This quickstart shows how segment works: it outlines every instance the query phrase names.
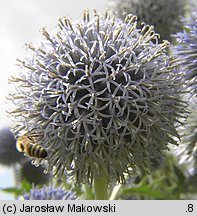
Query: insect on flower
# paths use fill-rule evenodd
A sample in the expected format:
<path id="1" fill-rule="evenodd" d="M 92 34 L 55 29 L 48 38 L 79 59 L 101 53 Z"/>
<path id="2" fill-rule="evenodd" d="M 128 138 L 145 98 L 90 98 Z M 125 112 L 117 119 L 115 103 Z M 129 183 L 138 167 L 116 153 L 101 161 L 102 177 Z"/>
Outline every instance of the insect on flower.
<path id="1" fill-rule="evenodd" d="M 27 155 L 31 157 L 43 159 L 47 157 L 47 151 L 40 145 L 36 143 L 41 135 L 40 134 L 32 133 L 26 133 L 18 138 L 17 143 L 16 145 L 19 152 L 23 152 Z"/>

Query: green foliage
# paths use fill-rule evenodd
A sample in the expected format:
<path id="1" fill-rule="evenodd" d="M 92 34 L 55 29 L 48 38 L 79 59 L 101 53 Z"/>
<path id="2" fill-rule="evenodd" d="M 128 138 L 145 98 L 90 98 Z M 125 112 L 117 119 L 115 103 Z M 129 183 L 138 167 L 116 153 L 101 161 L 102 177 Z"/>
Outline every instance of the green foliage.
<path id="1" fill-rule="evenodd" d="M 20 188 L 20 189 L 16 187 L 10 187 L 2 189 L 1 190 L 1 191 L 13 194 L 15 197 L 16 197 L 22 194 L 23 191 L 24 190 Z"/>
<path id="2" fill-rule="evenodd" d="M 23 191 L 28 192 L 29 192 L 32 186 L 31 185 L 28 181 L 24 179 L 21 183 L 21 186 L 19 187 L 10 187 L 2 189 L 1 190 L 1 191 L 13 194 L 16 198 L 17 197 L 23 194 L 25 192 Z"/>
<path id="3" fill-rule="evenodd" d="M 172 155 L 168 155 L 166 159 L 164 164 L 158 169 L 151 173 L 151 175 L 143 175 L 145 176 L 140 175 L 136 176 L 134 180 L 129 184 L 122 186 L 120 190 L 116 199 L 158 199 L 162 200 L 189 199 L 195 195 L 197 187 L 193 185 L 193 186 L 190 185 L 191 181 L 191 176 L 189 176 L 186 167 L 183 165 L 178 164 L 176 157 Z"/>

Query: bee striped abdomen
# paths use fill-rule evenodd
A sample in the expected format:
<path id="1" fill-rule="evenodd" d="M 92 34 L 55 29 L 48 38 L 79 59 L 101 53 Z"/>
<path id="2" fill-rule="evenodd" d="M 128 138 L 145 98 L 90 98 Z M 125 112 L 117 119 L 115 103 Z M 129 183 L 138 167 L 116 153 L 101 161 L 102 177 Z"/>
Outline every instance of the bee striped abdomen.
<path id="1" fill-rule="evenodd" d="M 34 134 L 26 134 L 28 135 L 23 135 L 18 138 L 16 146 L 18 150 L 18 151 L 23 152 L 27 155 L 31 157 L 42 159 L 45 159 L 47 156 L 48 155 L 46 150 L 45 149 L 45 148 L 38 144 L 37 143 L 40 137 L 40 135 Z"/>
<path id="2" fill-rule="evenodd" d="M 38 145 L 36 147 L 35 145 L 34 155 L 36 155 L 36 157 L 41 158 L 46 158 L 47 157 L 47 153 L 45 149 L 42 147 Z"/>
<path id="3" fill-rule="evenodd" d="M 41 158 L 43 159 L 47 157 L 47 153 L 45 149 L 39 145 L 33 144 L 28 144 L 27 147 L 26 151 L 27 153 L 30 157 Z"/>

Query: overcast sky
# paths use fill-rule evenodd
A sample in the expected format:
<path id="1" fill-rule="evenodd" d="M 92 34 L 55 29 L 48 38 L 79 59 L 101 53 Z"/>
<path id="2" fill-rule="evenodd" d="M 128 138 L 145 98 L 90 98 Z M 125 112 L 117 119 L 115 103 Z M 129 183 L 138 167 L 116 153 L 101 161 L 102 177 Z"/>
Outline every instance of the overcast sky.
<path id="1" fill-rule="evenodd" d="M 106 7 L 107 0 L 100 0 L 96 1 L 92 0 L 26 0 L 0 0 L 0 120 L 0 128 L 8 124 L 8 119 L 5 114 L 6 106 L 5 101 L 5 97 L 10 87 L 8 84 L 8 78 L 15 70 L 15 59 L 18 57 L 22 57 L 24 53 L 23 45 L 28 41 L 34 42 L 38 41 L 41 37 L 39 30 L 45 25 L 49 31 L 56 27 L 57 20 L 58 16 L 69 16 L 74 20 L 80 18 L 84 9 L 87 8 L 91 9 L 96 8 L 100 12 L 104 11 Z M 13 170 L 0 166 L 0 188 L 14 186 L 14 182 L 12 175 Z M 11 199 L 11 197 L 6 194 L 0 193 L 0 200 L 5 199 Z"/>

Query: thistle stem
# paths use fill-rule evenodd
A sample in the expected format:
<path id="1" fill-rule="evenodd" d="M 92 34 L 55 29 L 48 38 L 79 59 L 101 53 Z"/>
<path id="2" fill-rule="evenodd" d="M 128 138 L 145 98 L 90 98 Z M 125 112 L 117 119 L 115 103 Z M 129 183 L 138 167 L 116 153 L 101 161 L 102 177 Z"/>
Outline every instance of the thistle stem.
<path id="1" fill-rule="evenodd" d="M 94 190 L 95 200 L 108 200 L 108 177 L 106 173 L 101 169 L 100 170 L 99 175 L 95 175 L 94 178 Z"/>
<path id="2" fill-rule="evenodd" d="M 82 188 L 83 194 L 82 200 L 84 198 L 86 200 L 93 200 L 94 198 L 94 196 L 91 186 L 87 184 L 82 184 Z"/>

